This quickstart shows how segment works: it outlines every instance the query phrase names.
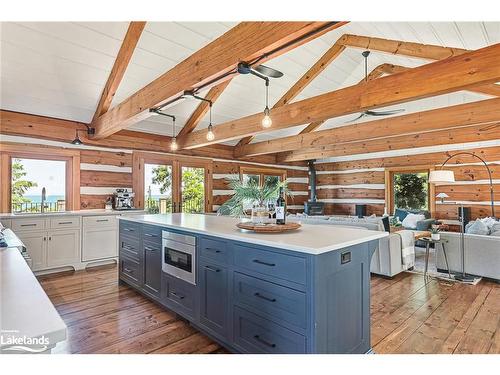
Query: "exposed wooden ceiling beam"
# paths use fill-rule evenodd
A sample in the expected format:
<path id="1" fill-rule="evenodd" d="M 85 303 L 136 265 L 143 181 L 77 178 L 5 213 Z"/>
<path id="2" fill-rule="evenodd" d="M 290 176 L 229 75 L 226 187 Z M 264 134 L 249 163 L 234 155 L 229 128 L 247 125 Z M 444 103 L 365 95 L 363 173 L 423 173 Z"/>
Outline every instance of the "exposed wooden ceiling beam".
<path id="1" fill-rule="evenodd" d="M 402 73 L 376 79 L 361 85 L 356 85 L 282 106 L 273 111 L 273 127 L 265 129 L 261 125 L 261 113 L 252 115 L 215 126 L 214 131 L 216 137 L 214 141 L 206 141 L 206 130 L 195 131 L 180 139 L 179 143 L 182 148 L 195 148 L 248 136 L 277 130 L 340 116 L 418 99 L 457 91 L 484 84 L 500 81 L 500 67 L 498 60 L 500 53 L 500 43 L 448 59 L 427 64 Z"/>
<path id="2" fill-rule="evenodd" d="M 251 62 L 260 58 L 259 63 L 266 61 L 310 40 L 311 33 L 316 32 L 315 37 L 324 34 L 337 25 L 331 22 L 242 22 L 215 40 L 199 50 L 110 110 L 91 123 L 96 130 L 95 139 L 102 139 L 150 116 L 149 109 L 159 106 L 181 95 L 184 90 L 196 89 L 203 85 L 215 85 L 232 76 L 228 75 L 217 82 L 211 82 L 222 75 L 231 73 L 241 61 Z"/>
<path id="3" fill-rule="evenodd" d="M 201 101 L 183 127 L 177 135 L 179 137 L 185 136 L 194 130 L 209 110 L 210 104 L 205 101 Z M 216 101 L 232 80 L 227 80 L 211 88 L 205 97 L 205 99 L 212 101 L 212 103 L 216 102 Z"/>
<path id="4" fill-rule="evenodd" d="M 330 145 L 335 145 L 379 138 L 410 134 L 469 125 L 500 121 L 500 97 L 481 101 L 403 115 L 324 130 L 308 134 L 292 136 L 250 144 L 235 150 L 235 156 L 239 157 L 246 156 L 299 150 Z"/>
<path id="5" fill-rule="evenodd" d="M 97 108 L 93 117 L 93 121 L 106 112 L 107 112 L 112 102 L 114 96 L 124 75 L 139 39 L 146 24 L 146 22 L 130 22 L 129 26 L 113 66 L 100 98 Z"/>
<path id="6" fill-rule="evenodd" d="M 296 82 L 276 103 L 272 108 L 273 109 L 280 107 L 290 102 L 301 93 L 304 88 L 309 84 L 334 60 L 342 53 L 345 47 L 336 43 L 331 48 L 330 47 L 324 55 Z M 249 136 L 240 140 L 237 146 L 242 146 L 248 144 L 253 140 L 254 136 Z"/>
<path id="7" fill-rule="evenodd" d="M 87 145 L 112 148 L 160 152 L 169 152 L 170 148 L 171 137 L 135 131 L 122 130 L 105 139 L 97 140 L 88 137 L 85 125 L 79 122 L 24 113 L 0 110 L 0 125 L 1 133 L 7 135 L 21 136 L 69 143 L 75 138 L 76 130 L 80 129 L 79 138 Z M 232 160 L 234 159 L 234 147 L 220 144 L 194 150 L 178 150 L 176 154 Z M 276 160 L 276 155 L 267 155 L 263 158 L 241 158 L 246 161 L 275 164 Z"/>
<path id="8" fill-rule="evenodd" d="M 279 162 L 287 162 L 316 159 L 322 159 L 330 157 L 343 156 L 374 153 L 379 152 L 442 145 L 495 140 L 500 139 L 499 132 L 500 122 L 489 124 L 472 125 L 464 127 L 426 132 L 400 136 L 394 136 L 350 143 L 328 145 L 313 149 L 298 150 L 280 154 L 277 160 Z"/>
<path id="9" fill-rule="evenodd" d="M 470 52 L 470 50 L 431 45 L 372 37 L 361 36 L 357 35 L 345 34 L 336 42 L 347 47 L 373 50 L 392 54 L 431 60 L 440 60 Z M 493 83 L 476 89 L 477 92 L 493 96 L 499 96 L 500 88 Z M 388 68 L 391 68 L 388 63 Z M 396 74 L 396 71 L 391 72 Z"/>

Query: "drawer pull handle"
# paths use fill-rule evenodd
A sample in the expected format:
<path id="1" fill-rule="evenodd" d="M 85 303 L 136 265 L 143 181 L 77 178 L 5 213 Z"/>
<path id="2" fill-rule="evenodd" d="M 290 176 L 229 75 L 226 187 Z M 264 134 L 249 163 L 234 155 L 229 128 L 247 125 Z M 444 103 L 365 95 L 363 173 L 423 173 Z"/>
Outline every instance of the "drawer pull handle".
<path id="1" fill-rule="evenodd" d="M 108 219 L 100 219 L 96 220 L 96 222 L 107 222 L 110 220 Z"/>
<path id="2" fill-rule="evenodd" d="M 258 292 L 255 292 L 254 295 L 255 296 L 259 298 L 263 299 L 270 302 L 276 302 L 276 299 L 274 298 L 270 298 L 262 295 Z"/>
<path id="3" fill-rule="evenodd" d="M 211 251 L 212 251 L 216 253 L 220 253 L 222 251 L 212 248 L 208 247 L 204 249 Z"/>
<path id="4" fill-rule="evenodd" d="M 154 237 L 152 238 L 157 237 L 159 237 L 157 235 L 148 233 L 145 233 L 145 236 L 148 237 Z"/>
<path id="5" fill-rule="evenodd" d="M 61 225 L 68 224 L 73 224 L 73 222 L 71 221 L 68 221 L 64 222 L 60 222 L 57 224 Z"/>
<path id="6" fill-rule="evenodd" d="M 177 298 L 181 300 L 185 298 L 185 296 L 180 295 L 173 291 L 170 293 Z"/>
<path id="7" fill-rule="evenodd" d="M 126 268 L 125 266 L 124 271 L 124 272 L 131 273 L 133 272 L 133 270 L 129 268 Z"/>
<path id="8" fill-rule="evenodd" d="M 254 259 L 253 262 L 259 264 L 268 266 L 273 267 L 276 265 L 274 263 L 270 263 L 258 260 L 259 259 Z"/>
<path id="9" fill-rule="evenodd" d="M 156 249 L 146 246 L 143 248 L 148 251 L 155 251 Z"/>
<path id="10" fill-rule="evenodd" d="M 209 266 L 205 266 L 206 269 L 213 272 L 220 272 L 220 269 L 214 268 Z"/>
<path id="11" fill-rule="evenodd" d="M 268 342 L 268 341 L 261 338 L 260 335 L 254 335 L 254 337 L 256 340 L 269 347 L 274 348 L 276 347 L 276 344 Z"/>
<path id="12" fill-rule="evenodd" d="M 130 232 L 134 232 L 134 230 L 130 228 L 124 228 L 124 231 Z"/>
<path id="13" fill-rule="evenodd" d="M 19 225 L 22 227 L 33 227 L 38 225 L 34 223 L 30 224 L 23 224 Z"/>

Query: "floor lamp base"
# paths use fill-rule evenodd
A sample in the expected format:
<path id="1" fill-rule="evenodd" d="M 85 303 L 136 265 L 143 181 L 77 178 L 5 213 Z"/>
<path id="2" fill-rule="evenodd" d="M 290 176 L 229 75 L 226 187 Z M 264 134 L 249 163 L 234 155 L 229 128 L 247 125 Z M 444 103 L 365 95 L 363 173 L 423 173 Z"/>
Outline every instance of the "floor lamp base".
<path id="1" fill-rule="evenodd" d="M 454 277 L 455 280 L 465 283 L 469 283 L 474 284 L 480 279 L 481 279 L 480 277 L 476 277 L 471 275 L 464 274 L 466 275 L 460 274 L 455 274 Z"/>

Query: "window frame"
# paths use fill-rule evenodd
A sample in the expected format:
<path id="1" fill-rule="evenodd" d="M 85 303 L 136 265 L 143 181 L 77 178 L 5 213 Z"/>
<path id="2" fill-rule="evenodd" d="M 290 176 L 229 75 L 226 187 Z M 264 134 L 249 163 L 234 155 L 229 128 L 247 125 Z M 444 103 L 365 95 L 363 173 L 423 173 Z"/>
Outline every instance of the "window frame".
<path id="1" fill-rule="evenodd" d="M 52 148 L 47 146 L 22 144 L 16 143 L 0 143 L 0 163 L 1 167 L 0 176 L 0 193 L 1 197 L 0 202 L 0 212 L 5 213 L 12 213 L 11 200 L 12 159 L 18 158 L 23 159 L 50 160 L 61 161 L 66 161 L 65 182 L 65 202 L 66 211 L 76 211 L 80 210 L 80 151 L 78 150 Z"/>
<path id="2" fill-rule="evenodd" d="M 279 176 L 282 182 L 286 180 L 287 176 L 286 169 L 273 168 L 261 167 L 239 166 L 239 171 L 240 179 L 242 182 L 244 174 L 251 175 L 259 175 L 259 186 L 263 186 L 265 176 Z"/>
<path id="3" fill-rule="evenodd" d="M 418 166 L 402 167 L 394 167 L 385 169 L 385 202 L 388 209 L 388 213 L 391 217 L 394 213 L 395 206 L 394 189 L 394 174 L 409 173 L 429 173 L 433 170 L 435 170 L 435 166 L 423 165 L 416 165 Z M 434 217 L 436 211 L 435 188 L 434 184 L 428 183 L 428 207 L 431 217 Z"/>
<path id="4" fill-rule="evenodd" d="M 174 182 L 172 185 L 172 196 L 173 204 L 180 201 L 181 197 L 181 167 L 203 167 L 205 170 L 205 213 L 212 213 L 213 198 L 212 180 L 213 160 L 205 158 L 190 157 L 168 154 L 161 154 L 152 152 L 134 151 L 133 156 L 132 176 L 133 184 L 132 190 L 135 194 L 134 202 L 135 208 L 144 209 L 144 192 L 145 194 L 144 167 L 145 164 L 167 164 L 172 165 L 172 180 L 180 182 L 178 187 Z"/>

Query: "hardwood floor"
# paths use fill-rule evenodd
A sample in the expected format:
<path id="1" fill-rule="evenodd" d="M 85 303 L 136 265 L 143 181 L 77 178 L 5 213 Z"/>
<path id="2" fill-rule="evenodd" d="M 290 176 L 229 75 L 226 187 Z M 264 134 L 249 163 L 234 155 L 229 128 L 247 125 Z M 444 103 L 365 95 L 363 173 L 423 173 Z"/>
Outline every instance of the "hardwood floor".
<path id="1" fill-rule="evenodd" d="M 404 272 L 391 280 L 373 276 L 371 290 L 372 344 L 376 353 L 500 353 L 500 284 L 484 281 L 475 286 L 432 280 L 426 286 L 421 275 Z M 68 327 L 68 339 L 54 349 L 54 353 L 227 353 L 224 349 L 171 312 L 148 300 L 127 286 L 118 285 L 117 266 L 107 266 L 76 272 L 71 272 L 39 277 L 40 282 Z"/>

